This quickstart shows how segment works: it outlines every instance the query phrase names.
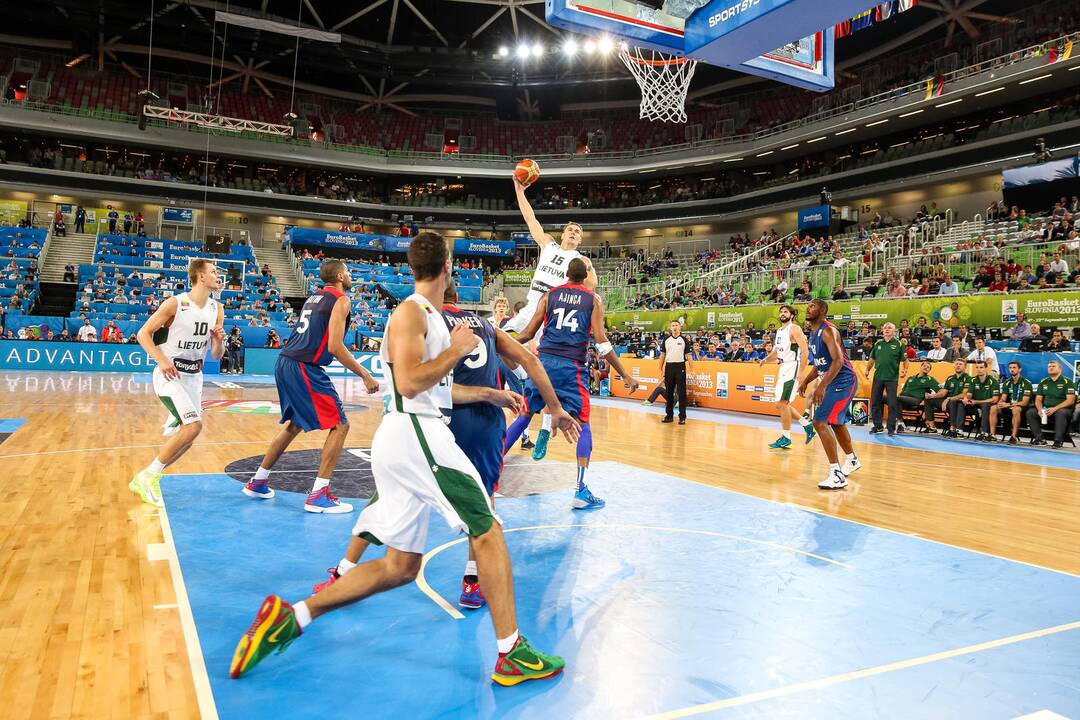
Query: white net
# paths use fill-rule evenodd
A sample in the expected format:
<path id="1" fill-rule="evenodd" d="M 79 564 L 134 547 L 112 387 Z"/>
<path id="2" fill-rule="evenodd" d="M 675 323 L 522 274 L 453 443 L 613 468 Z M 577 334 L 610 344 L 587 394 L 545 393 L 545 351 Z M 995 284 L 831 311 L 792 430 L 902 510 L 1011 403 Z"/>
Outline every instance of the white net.
<path id="1" fill-rule="evenodd" d="M 687 119 L 685 108 L 687 92 L 698 61 L 661 52 L 624 45 L 620 46 L 619 57 L 633 75 L 642 93 L 639 117 L 653 121 L 686 123 Z"/>

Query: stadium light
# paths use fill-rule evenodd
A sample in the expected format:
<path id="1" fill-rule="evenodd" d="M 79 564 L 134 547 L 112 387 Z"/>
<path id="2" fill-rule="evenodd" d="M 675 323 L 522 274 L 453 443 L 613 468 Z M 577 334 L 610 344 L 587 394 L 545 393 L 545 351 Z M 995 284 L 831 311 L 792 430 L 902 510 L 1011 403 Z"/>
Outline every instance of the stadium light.
<path id="1" fill-rule="evenodd" d="M 543 44 L 537 43 L 532 46 L 531 51 L 532 56 L 537 58 L 542 57 L 544 50 Z"/>
<path id="2" fill-rule="evenodd" d="M 596 45 L 594 41 L 590 39 L 585 42 L 583 48 L 586 54 L 592 54 L 596 49 Z"/>
<path id="3" fill-rule="evenodd" d="M 599 50 L 606 55 L 612 51 L 614 46 L 612 41 L 610 37 L 605 36 L 600 39 L 598 46 Z"/>
<path id="4" fill-rule="evenodd" d="M 578 45 L 572 38 L 568 38 L 563 45 L 562 49 L 564 54 L 570 57 L 574 56 L 578 50 Z"/>
<path id="5" fill-rule="evenodd" d="M 526 44 L 522 44 L 517 47 L 517 54 L 518 58 L 525 59 L 529 57 L 530 51 L 530 47 Z"/>
<path id="6" fill-rule="evenodd" d="M 500 46 L 498 49 L 498 53 L 499 57 L 506 58 L 509 54 L 509 48 L 506 46 Z"/>

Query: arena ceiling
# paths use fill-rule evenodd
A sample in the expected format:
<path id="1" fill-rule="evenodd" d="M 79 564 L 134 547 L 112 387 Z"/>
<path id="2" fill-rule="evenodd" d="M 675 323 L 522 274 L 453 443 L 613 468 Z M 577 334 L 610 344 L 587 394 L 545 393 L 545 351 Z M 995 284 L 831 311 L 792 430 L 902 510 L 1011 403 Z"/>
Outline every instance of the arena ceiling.
<path id="1" fill-rule="evenodd" d="M 177 73 L 238 84 L 245 92 L 287 93 L 295 71 L 299 90 L 341 97 L 367 105 L 410 112 L 422 107 L 455 106 L 498 111 L 502 116 L 551 117 L 566 103 L 634 100 L 638 90 L 617 59 L 566 59 L 556 50 L 565 33 L 544 23 L 544 0 L 57 0 L 3 3 L 0 14 L 9 33 L 0 37 L 2 43 L 68 54 L 80 63 L 122 64 L 131 74 L 145 74 L 152 27 L 153 71 Z M 1014 4 L 1005 0 L 922 0 L 916 8 L 838 42 L 840 67 L 943 36 L 966 42 L 978 37 L 986 23 L 999 22 Z M 284 34 L 214 22 L 216 11 L 230 12 L 301 28 L 339 33 L 340 43 L 300 40 Z M 704 65 L 697 71 L 692 98 L 712 100 L 739 86 L 762 81 Z M 513 48 L 522 43 L 543 43 L 549 50 L 542 59 L 524 61 L 496 56 L 499 46 Z"/>

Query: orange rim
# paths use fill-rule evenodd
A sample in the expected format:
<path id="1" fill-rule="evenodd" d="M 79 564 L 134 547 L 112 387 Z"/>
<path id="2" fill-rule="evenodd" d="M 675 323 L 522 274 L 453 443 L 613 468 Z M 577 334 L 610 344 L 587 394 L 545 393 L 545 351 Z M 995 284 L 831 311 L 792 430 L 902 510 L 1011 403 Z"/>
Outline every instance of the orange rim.
<path id="1" fill-rule="evenodd" d="M 624 59 L 642 65 L 646 65 L 655 67 L 675 65 L 681 65 L 689 62 L 689 58 L 683 57 L 675 57 L 665 60 L 647 60 L 637 56 L 631 55 L 628 51 L 624 51 L 623 54 Z"/>

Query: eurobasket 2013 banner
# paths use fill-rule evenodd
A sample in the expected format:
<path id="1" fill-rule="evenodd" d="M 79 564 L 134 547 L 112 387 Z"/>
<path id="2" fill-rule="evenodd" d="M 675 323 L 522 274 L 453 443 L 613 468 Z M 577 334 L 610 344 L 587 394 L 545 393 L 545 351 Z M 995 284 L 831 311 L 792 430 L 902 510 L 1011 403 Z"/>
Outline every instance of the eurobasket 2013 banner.
<path id="1" fill-rule="evenodd" d="M 887 321 L 898 323 L 905 318 L 914 326 L 919 316 L 926 317 L 929 324 L 938 319 L 947 327 L 956 327 L 963 324 L 984 327 L 1006 327 L 1015 323 L 1018 313 L 1026 314 L 1027 321 L 1050 326 L 1080 326 L 1080 291 L 1060 291 L 1056 292 L 1011 294 L 991 294 L 971 296 L 939 296 L 896 299 L 829 301 L 829 317 L 835 324 L 866 320 L 877 326 Z M 608 327 L 621 330 L 633 327 L 648 331 L 664 331 L 673 319 L 692 329 L 753 325 L 759 329 L 778 322 L 779 305 L 744 305 L 656 311 L 622 311 L 610 313 L 607 317 Z M 797 304 L 800 317 L 804 317 L 805 304 Z"/>
<path id="2" fill-rule="evenodd" d="M 504 283 L 504 286 L 515 287 L 530 287 L 533 273 L 533 269 L 525 269 L 523 270 L 504 270 L 502 274 Z"/>
<path id="3" fill-rule="evenodd" d="M 27 201 L 5 200 L 0 202 L 0 226 L 15 226 L 27 216 Z"/>

